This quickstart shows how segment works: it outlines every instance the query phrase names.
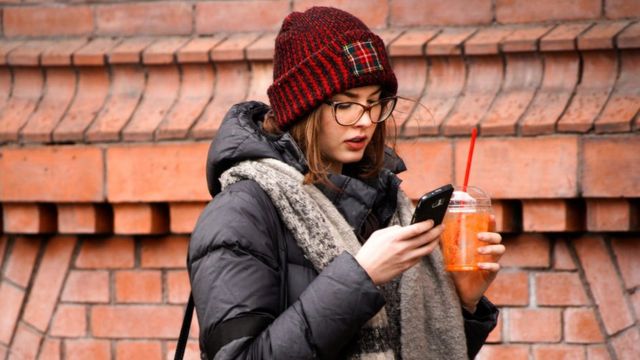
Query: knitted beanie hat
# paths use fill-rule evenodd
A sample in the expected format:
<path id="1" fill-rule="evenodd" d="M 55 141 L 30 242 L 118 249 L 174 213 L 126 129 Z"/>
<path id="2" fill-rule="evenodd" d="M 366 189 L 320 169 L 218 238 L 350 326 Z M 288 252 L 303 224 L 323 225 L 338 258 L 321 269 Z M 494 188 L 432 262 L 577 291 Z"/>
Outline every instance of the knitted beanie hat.
<path id="1" fill-rule="evenodd" d="M 274 72 L 274 81 L 268 90 L 268 96 L 280 129 L 286 129 L 318 106 L 326 99 L 352 88 L 370 85 L 380 85 L 387 94 L 395 94 L 397 90 L 397 81 L 389 62 L 383 41 L 360 20 L 347 12 L 329 7 L 313 7 L 302 13 L 295 11 L 285 18 L 275 41 Z"/>

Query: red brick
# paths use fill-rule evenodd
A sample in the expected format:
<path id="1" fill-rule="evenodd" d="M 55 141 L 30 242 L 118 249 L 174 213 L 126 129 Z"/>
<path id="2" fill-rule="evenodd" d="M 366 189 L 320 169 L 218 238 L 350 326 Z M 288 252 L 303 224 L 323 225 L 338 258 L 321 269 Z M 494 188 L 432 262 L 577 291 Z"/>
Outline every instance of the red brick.
<path id="1" fill-rule="evenodd" d="M 521 345 L 486 345 L 481 348 L 479 353 L 476 358 L 478 360 L 529 360 L 529 347 Z"/>
<path id="2" fill-rule="evenodd" d="M 577 195 L 578 187 L 577 179 L 578 155 L 578 137 L 561 137 L 515 138 L 478 138 L 475 146 L 469 183 L 479 187 L 488 192 L 492 198 L 504 199 L 551 198 L 573 197 Z M 468 151 L 469 139 L 455 141 L 455 183 L 463 183 Z M 498 171 L 501 176 L 496 176 Z M 563 154 L 562 158 L 557 156 Z"/>
<path id="3" fill-rule="evenodd" d="M 4 267 L 3 266 L 4 258 L 5 254 L 9 241 L 7 236 L 5 235 L 0 235 L 0 268 Z M 2 226 L 2 218 L 0 215 L 0 230 L 1 232 Z M 0 205 L 0 213 L 1 215 L 2 209 L 2 208 Z"/>
<path id="4" fill-rule="evenodd" d="M 467 76 L 467 80 L 463 96 L 457 100 L 456 106 L 452 114 L 451 113 L 443 126 L 443 133 L 446 135 L 470 135 L 473 128 L 477 126 L 489 109 L 502 83 L 504 70 L 504 64 L 501 58 L 496 56 L 484 56 L 469 59 L 467 65 L 468 72 Z"/>
<path id="5" fill-rule="evenodd" d="M 188 274 L 186 270 L 176 270 L 174 271 L 168 271 L 166 277 L 167 284 L 166 287 L 168 295 L 168 302 L 174 304 L 182 304 L 187 302 L 191 289 Z"/>
<path id="6" fill-rule="evenodd" d="M 494 200 L 492 203 L 492 209 L 495 220 L 495 231 L 500 233 L 519 232 L 521 227 L 521 212 L 520 203 L 516 201 L 510 201 Z"/>
<path id="7" fill-rule="evenodd" d="M 553 231 L 557 232 L 566 231 L 578 231 L 584 229 L 584 206 L 582 202 L 569 200 L 557 199 L 551 199 L 547 200 L 525 200 L 522 205 L 523 221 L 523 230 L 529 232 L 548 232 Z"/>
<path id="8" fill-rule="evenodd" d="M 84 46 L 74 52 L 72 59 L 74 65 L 86 66 L 87 65 L 104 65 L 106 62 L 106 55 L 119 44 L 120 40 L 109 38 L 95 38 Z"/>
<path id="9" fill-rule="evenodd" d="M 595 131 L 599 133 L 606 132 L 631 132 L 633 120 L 640 107 L 640 91 L 637 85 L 640 80 L 640 51 L 622 51 L 619 59 L 620 73 L 617 80 L 614 89 L 601 114 L 596 121 L 595 126 Z"/>
<path id="10" fill-rule="evenodd" d="M 245 52 L 246 48 L 256 41 L 260 37 L 260 33 L 236 33 L 231 35 L 211 50 L 210 55 L 212 60 L 216 62 L 221 61 L 236 61 L 245 59 Z M 222 69 L 217 70 L 221 73 Z"/>
<path id="11" fill-rule="evenodd" d="M 255 99 L 262 102 L 267 103 L 269 102 L 267 94 L 267 90 L 273 81 L 273 61 L 251 61 L 251 70 L 252 76 L 251 76 L 247 98 L 250 99 Z"/>
<path id="12" fill-rule="evenodd" d="M 580 36 L 577 43 L 580 50 L 606 49 L 610 49 L 614 47 L 614 39 L 617 34 L 629 24 L 628 22 L 616 22 L 612 23 L 598 23 Z"/>
<path id="13" fill-rule="evenodd" d="M 582 182 L 583 196 L 588 197 L 640 197 L 640 187 L 636 185 L 640 184 L 640 159 L 637 155 L 637 150 L 640 146 L 640 136 L 628 137 L 586 138 L 583 141 L 583 161 Z M 616 154 L 616 156 L 602 156 L 602 154 Z M 602 176 L 602 174 L 609 174 L 609 176 Z"/>
<path id="14" fill-rule="evenodd" d="M 184 2 L 164 1 L 149 3 L 127 3 L 104 5 L 97 5 L 95 8 L 96 24 L 96 33 L 102 35 L 182 35 L 191 34 L 192 30 L 192 5 Z"/>
<path id="15" fill-rule="evenodd" d="M 567 241 L 563 240 L 556 240 L 554 247 L 553 254 L 553 269 L 558 270 L 577 270 L 576 264 L 568 248 Z"/>
<path id="16" fill-rule="evenodd" d="M 550 25 L 540 25 L 538 26 L 530 26 L 517 28 L 509 35 L 502 40 L 500 44 L 501 50 L 504 52 L 529 52 L 538 50 L 539 39 L 549 32 L 554 26 Z"/>
<path id="17" fill-rule="evenodd" d="M 533 359 L 538 360 L 585 360 L 585 351 L 584 347 L 580 346 L 564 345 L 543 345 L 534 347 L 533 354 Z"/>
<path id="18" fill-rule="evenodd" d="M 84 146 L 52 146 L 50 147 L 24 148 L 5 148 L 0 151 L 0 201 L 38 201 L 55 202 L 100 201 L 104 200 L 103 192 L 104 182 L 103 166 L 104 167 L 102 149 Z"/>
<path id="19" fill-rule="evenodd" d="M 76 90 L 76 75 L 74 69 L 64 68 L 50 68 L 46 70 L 46 86 L 43 98 L 41 100 L 36 111 L 32 114 L 28 122 L 20 131 L 21 137 L 24 142 L 51 142 L 53 130 L 61 119 L 71 102 Z"/>
<path id="20" fill-rule="evenodd" d="M 12 75 L 8 67 L 5 67 L 0 70 L 0 103 L 3 107 L 9 98 L 11 92 L 12 84 Z M 1 51 L 1 45 L 0 48 Z"/>
<path id="21" fill-rule="evenodd" d="M 188 341 L 186 345 L 185 351 L 184 358 L 194 360 L 200 359 L 200 351 L 199 346 L 197 341 Z M 166 344 L 167 352 L 167 357 L 170 358 L 174 357 L 177 343 L 175 341 L 171 341 Z"/>
<path id="22" fill-rule="evenodd" d="M 129 237 L 112 237 L 108 238 L 93 238 L 84 240 L 79 254 L 74 264 L 80 268 L 98 269 L 105 268 L 111 269 L 118 268 L 132 268 L 134 265 L 134 240 Z M 104 254 L 110 254 L 110 256 L 104 256 Z"/>
<path id="23" fill-rule="evenodd" d="M 103 360 L 111 360 L 111 343 L 107 340 L 83 339 L 79 339 L 77 340 L 65 340 L 64 344 L 66 359 L 69 360 L 82 360 L 86 359 Z"/>
<path id="24" fill-rule="evenodd" d="M 146 268 L 184 268 L 186 265 L 186 258 L 189 238 L 185 236 L 167 236 L 163 237 L 145 238 L 142 240 L 140 266 Z"/>
<path id="25" fill-rule="evenodd" d="M 31 6 L 27 7 L 5 7 L 3 10 L 3 29 L 4 35 L 8 37 L 25 36 L 60 36 L 83 35 L 89 35 L 93 30 L 94 25 L 92 11 L 89 6 Z"/>
<path id="26" fill-rule="evenodd" d="M 617 335 L 611 342 L 617 356 L 617 359 L 622 360 L 632 360 L 637 359 L 637 355 L 640 354 L 640 331 L 637 326 L 629 328 L 622 333 Z"/>
<path id="27" fill-rule="evenodd" d="M 115 298 L 118 303 L 157 303 L 162 301 L 162 288 L 161 273 L 158 271 L 120 271 L 115 273 Z"/>
<path id="28" fill-rule="evenodd" d="M 222 34 L 215 34 L 214 36 L 193 38 L 177 51 L 176 58 L 178 63 L 208 63 L 210 60 L 210 51 L 217 45 L 227 37 Z"/>
<path id="29" fill-rule="evenodd" d="M 585 236 L 578 239 L 573 242 L 580 260 L 583 269 L 598 308 L 607 333 L 609 335 L 613 334 L 628 326 L 634 322 L 633 317 L 628 307 L 626 302 L 622 284 L 616 280 L 618 276 L 615 269 L 602 238 L 594 236 Z"/>
<path id="30" fill-rule="evenodd" d="M 62 359 L 61 352 L 61 339 L 47 338 L 44 339 L 38 360 L 58 360 Z"/>
<path id="31" fill-rule="evenodd" d="M 87 312 L 85 306 L 63 304 L 59 304 L 56 312 L 54 316 L 50 331 L 50 334 L 54 336 L 69 337 L 80 337 L 85 336 L 87 328 L 86 319 Z"/>
<path id="32" fill-rule="evenodd" d="M 37 238 L 25 237 L 18 237 L 15 241 L 8 261 L 4 271 L 4 276 L 8 279 L 24 288 L 28 286 L 39 250 L 40 248 L 41 240 Z"/>
<path id="33" fill-rule="evenodd" d="M 204 165 L 207 154 L 209 143 L 190 143 L 188 144 L 171 144 L 128 146 L 112 146 L 107 149 L 107 160 L 108 198 L 110 202 L 171 201 L 208 201 L 210 197 L 206 186 Z"/>
<path id="34" fill-rule="evenodd" d="M 576 49 L 577 39 L 580 35 L 589 29 L 592 24 L 590 23 L 565 23 L 557 26 L 543 37 L 540 41 L 540 50 L 545 51 L 557 51 L 574 50 Z"/>
<path id="35" fill-rule="evenodd" d="M 451 162 L 452 156 L 452 147 L 450 142 L 438 140 L 439 141 L 418 141 L 397 142 L 397 149 L 398 153 L 404 160 L 408 169 L 409 170 L 399 175 L 403 179 L 402 188 L 411 199 L 417 199 L 425 193 L 438 187 L 451 182 L 452 176 Z M 433 161 L 423 161 L 428 158 Z"/>
<path id="36" fill-rule="evenodd" d="M 70 259 L 76 243 L 76 238 L 70 237 L 57 236 L 49 240 L 43 257 L 39 265 L 38 271 L 35 278 L 22 319 L 41 331 L 45 331 L 47 329 L 70 264 Z"/>
<path id="37" fill-rule="evenodd" d="M 200 214 L 206 205 L 206 203 L 198 202 L 190 202 L 186 203 L 169 203 L 170 221 L 170 228 L 172 233 L 177 233 L 186 234 L 191 233 L 195 226 L 197 220 Z"/>
<path id="38" fill-rule="evenodd" d="M 53 132 L 53 140 L 57 142 L 72 141 L 82 141 L 84 133 L 102 107 L 109 93 L 109 75 L 105 68 L 97 67 L 78 68 L 78 79 L 77 92 L 71 105 L 62 119 Z"/>
<path id="39" fill-rule="evenodd" d="M 611 360 L 608 349 L 605 345 L 593 345 L 587 347 L 587 359 L 590 360 Z"/>
<path id="40" fill-rule="evenodd" d="M 65 234 L 94 234 L 111 232 L 113 225 L 113 214 L 111 208 L 105 205 L 99 204 L 90 204 L 75 203 L 71 204 L 57 204 L 58 224 L 58 232 Z"/>
<path id="41" fill-rule="evenodd" d="M 489 288 L 485 295 L 495 304 L 499 306 L 520 306 L 529 304 L 529 276 L 527 272 L 506 272 L 502 271 L 498 275 Z"/>
<path id="42" fill-rule="evenodd" d="M 264 1 L 259 2 L 244 0 L 239 0 L 232 2 L 204 2 L 196 3 L 195 8 L 195 33 L 237 32 L 250 31 L 259 31 L 276 30 L 289 12 L 289 2 L 284 0 Z"/>
<path id="43" fill-rule="evenodd" d="M 425 57 L 402 57 L 394 60 L 394 70 L 399 86 L 398 93 L 402 94 L 410 99 L 418 99 L 424 93 L 424 89 L 427 81 L 427 62 Z M 403 99 L 399 99 L 395 107 L 393 118 L 393 122 L 386 122 L 387 128 L 393 128 L 402 129 L 404 125 L 416 104 L 416 102 Z M 394 133 L 395 130 L 390 130 L 390 133 Z"/>
<path id="44" fill-rule="evenodd" d="M 112 64 L 123 64 L 140 63 L 141 61 L 142 52 L 156 40 L 150 37 L 134 37 L 123 40 L 119 45 L 112 49 L 108 55 L 108 61 Z"/>
<path id="45" fill-rule="evenodd" d="M 25 65 L 28 66 L 36 66 L 40 64 L 40 56 L 46 49 L 50 48 L 55 44 L 53 41 L 41 40 L 33 40 L 25 42 L 10 52 L 7 56 L 7 64 L 15 66 Z"/>
<path id="46" fill-rule="evenodd" d="M 582 77 L 569 105 L 562 116 L 557 125 L 558 131 L 579 132 L 586 132 L 593 128 L 594 122 L 608 99 L 618 74 L 618 66 L 617 68 L 618 57 L 610 51 L 591 51 L 582 54 Z"/>
<path id="47" fill-rule="evenodd" d="M 143 203 L 139 204 L 129 203 L 113 204 L 114 216 L 114 233 L 119 234 L 159 234 L 167 232 L 169 228 L 169 216 L 167 208 L 165 204 Z"/>
<path id="48" fill-rule="evenodd" d="M 41 70 L 35 67 L 18 67 L 12 69 L 13 77 L 13 86 L 11 96 L 6 103 L 0 116 L 0 142 L 9 141 L 18 141 L 18 130 L 24 125 L 35 108 L 42 94 L 44 82 Z"/>
<path id="49" fill-rule="evenodd" d="M 35 359 L 38 353 L 39 347 L 42 337 L 42 335 L 25 325 L 20 323 L 17 328 L 11 348 L 12 358 L 17 358 L 22 360 Z"/>
<path id="50" fill-rule="evenodd" d="M 87 141 L 102 141 L 119 140 L 121 131 L 134 112 L 144 91 L 145 81 L 145 75 L 142 68 L 130 66 L 120 66 L 112 68 L 112 76 L 111 93 L 109 98 L 103 107 L 102 110 L 86 132 L 85 136 Z"/>
<path id="51" fill-rule="evenodd" d="M 390 22 L 391 26 L 412 26 L 435 25 L 460 25 L 483 24 L 490 24 L 493 20 L 492 2 L 488 0 L 477 1 L 467 0 L 456 0 L 444 2 L 433 0 L 424 1 L 408 0 L 395 0 L 391 2 L 390 13 Z"/>
<path id="52" fill-rule="evenodd" d="M 586 203 L 587 207 L 587 229 L 594 232 L 599 231 L 629 231 L 637 228 L 639 224 L 638 209 L 633 203 L 626 199 L 587 199 Z"/>
<path id="53" fill-rule="evenodd" d="M 535 276 L 537 304 L 540 305 L 555 306 L 562 305 L 585 305 L 590 303 L 577 273 L 540 273 Z"/>
<path id="54" fill-rule="evenodd" d="M 427 44 L 426 51 L 427 55 L 452 55 L 456 54 L 458 55 L 462 53 L 463 42 L 473 35 L 477 30 L 473 28 L 446 28 Z"/>
<path id="55" fill-rule="evenodd" d="M 603 341 L 603 336 L 596 318 L 594 309 L 588 308 L 567 308 L 564 313 L 564 331 L 565 341 L 571 343 L 598 343 Z"/>
<path id="56" fill-rule="evenodd" d="M 463 89 L 466 77 L 466 65 L 461 57 L 439 57 L 430 58 L 427 88 L 424 95 L 418 102 L 424 106 L 418 106 L 407 122 L 404 123 L 403 136 L 411 136 L 434 135 L 439 133 L 439 127 L 450 112 L 454 105 L 458 96 Z"/>
<path id="57" fill-rule="evenodd" d="M 23 290 L 12 285 L 5 281 L 0 282 L 0 292 L 3 296 L 0 296 L 0 306 L 3 310 L 3 315 L 0 319 L 0 343 L 9 344 L 14 333 L 24 298 L 25 294 Z"/>
<path id="58" fill-rule="evenodd" d="M 143 63 L 148 64 L 169 64 L 174 63 L 177 51 L 185 45 L 190 39 L 186 37 L 167 37 L 158 40 L 144 50 L 142 57 Z M 147 93 L 149 90 L 153 90 L 154 86 L 150 83 L 147 87 Z M 149 74 L 149 70 L 154 69 L 151 67 L 147 70 L 147 74 Z"/>
<path id="59" fill-rule="evenodd" d="M 542 80 L 543 65 L 541 59 L 533 57 L 528 54 L 506 54 L 506 62 L 505 79 L 499 92 L 490 109 L 480 124 L 480 131 L 482 135 L 515 135 L 517 131 L 517 125 L 518 121 L 523 115 L 534 96 Z"/>
<path id="60" fill-rule="evenodd" d="M 640 314 L 640 291 L 636 290 L 633 294 L 630 295 L 630 301 L 634 310 L 636 314 Z"/>
<path id="61" fill-rule="evenodd" d="M 77 50 L 87 44 L 88 40 L 86 39 L 69 39 L 65 40 L 55 40 L 55 46 L 46 49 L 41 55 L 40 61 L 42 65 L 68 66 L 72 64 L 72 54 Z"/>
<path id="62" fill-rule="evenodd" d="M 544 71 L 542 83 L 529 107 L 520 122 L 520 127 L 522 135 L 535 135 L 553 133 L 555 132 L 556 123 L 565 109 L 573 93 L 579 77 L 579 70 L 580 60 L 576 53 L 560 52 L 558 53 L 546 53 L 543 55 L 544 65 Z"/>
<path id="63" fill-rule="evenodd" d="M 109 273 L 106 271 L 93 271 L 71 270 L 67 278 L 66 283 L 61 296 L 61 301 L 96 303 L 105 303 L 109 302 L 110 295 L 109 280 Z M 116 255 L 106 252 L 102 254 L 103 258 Z"/>
<path id="64" fill-rule="evenodd" d="M 616 39 L 617 46 L 620 48 L 637 48 L 640 43 L 640 23 L 636 22 L 624 29 L 623 32 L 618 35 Z"/>
<path id="65" fill-rule="evenodd" d="M 486 340 L 486 343 L 498 343 L 502 342 L 503 338 L 502 334 L 503 330 L 503 316 L 498 316 L 498 320 L 496 326 L 490 333 Z"/>
<path id="66" fill-rule="evenodd" d="M 500 263 L 503 267 L 541 268 L 548 268 L 550 265 L 550 247 L 549 240 L 545 237 L 541 235 L 527 234 L 521 234 L 523 235 L 505 237 L 503 242 L 507 250 L 503 257 L 501 258 Z"/>
<path id="67" fill-rule="evenodd" d="M 617 260 L 617 264 L 627 289 L 631 290 L 636 287 L 640 286 L 640 242 L 638 237 L 619 237 L 613 239 L 611 242 L 613 250 Z"/>
<path id="68" fill-rule="evenodd" d="M 501 41 L 513 32 L 516 28 L 509 26 L 501 26 L 499 27 L 488 27 L 480 30 L 476 33 L 464 43 L 465 54 L 476 55 L 499 54 L 499 45 Z"/>
<path id="69" fill-rule="evenodd" d="M 0 44 L 0 64 L 5 65 L 7 64 L 7 58 L 10 52 L 11 52 L 26 42 L 23 40 L 8 40 L 6 41 L 2 41 Z"/>
<path id="70" fill-rule="evenodd" d="M 215 84 L 215 78 L 213 68 L 207 65 L 195 65 L 187 64 L 182 66 L 182 70 L 179 95 L 178 99 L 169 112 L 164 120 L 158 127 L 155 133 L 156 140 L 169 139 L 183 139 L 187 137 L 189 130 L 203 112 L 207 104 L 210 101 L 213 94 L 213 84 Z"/>
<path id="71" fill-rule="evenodd" d="M 116 344 L 116 360 L 141 359 L 158 360 L 162 359 L 162 350 L 160 342 L 152 341 L 118 341 Z"/>
<path id="72" fill-rule="evenodd" d="M 52 233 L 56 231 L 56 217 L 55 208 L 49 205 L 41 204 L 15 203 L 5 203 L 3 206 L 3 214 L 4 232 L 9 233 L 38 234 L 45 233 Z"/>
<path id="73" fill-rule="evenodd" d="M 393 57 L 408 56 L 424 56 L 426 44 L 436 36 L 440 30 L 430 29 L 428 30 L 410 30 L 405 32 L 389 46 L 389 55 Z"/>
<path id="74" fill-rule="evenodd" d="M 600 17 L 601 7 L 601 2 L 594 0 L 582 0 L 578 1 L 564 0 L 559 1 L 547 0 L 532 2 L 521 0 L 497 0 L 495 6 L 496 21 L 503 23 L 518 23 L 541 22 L 555 20 L 568 20 L 595 19 Z"/>
<path id="75" fill-rule="evenodd" d="M 368 27 L 373 29 L 386 27 L 387 23 L 387 18 L 389 11 L 388 1 L 380 0 L 349 1 L 347 0 L 295 0 L 293 3 L 293 11 L 303 12 L 312 6 L 327 6 L 339 8 L 355 15 L 365 23 Z"/>
<path id="76" fill-rule="evenodd" d="M 246 64 L 237 62 L 218 62 L 216 65 L 215 95 L 191 130 L 192 136 L 199 139 L 206 139 L 208 142 L 216 134 L 224 116 L 230 107 L 241 99 L 245 99 L 251 76 L 249 72 Z M 212 54 L 220 47 L 218 46 L 212 50 Z M 238 56 L 231 53 L 231 57 Z"/>
<path id="77" fill-rule="evenodd" d="M 561 324 L 561 313 L 559 309 L 509 309 L 509 328 L 507 331 L 509 335 L 509 340 L 513 342 L 557 342 L 561 340 L 562 325 Z"/>
<path id="78" fill-rule="evenodd" d="M 145 91 L 143 99 L 137 108 L 132 118 L 123 129 L 122 134 L 123 141 L 146 141 L 153 140 L 154 133 L 159 124 L 160 124 L 175 101 L 180 85 L 180 75 L 176 66 L 152 66 L 147 69 L 147 87 Z"/>
<path id="79" fill-rule="evenodd" d="M 604 4 L 604 11 L 607 18 L 613 19 L 633 17 L 640 17 L 640 4 L 636 2 L 632 1 L 624 0 L 607 0 Z"/>
<path id="80" fill-rule="evenodd" d="M 131 339 L 142 338 L 163 338 L 174 339 L 178 336 L 183 315 L 183 306 L 153 306 L 129 305 L 127 306 L 96 306 L 92 307 L 91 316 L 91 328 L 93 336 L 102 337 Z"/>

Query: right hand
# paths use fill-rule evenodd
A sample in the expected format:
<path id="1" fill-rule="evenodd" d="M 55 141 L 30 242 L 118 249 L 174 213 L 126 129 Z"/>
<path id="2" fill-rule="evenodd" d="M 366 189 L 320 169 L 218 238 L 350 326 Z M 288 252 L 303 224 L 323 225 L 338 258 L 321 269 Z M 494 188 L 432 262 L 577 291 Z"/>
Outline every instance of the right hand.
<path id="1" fill-rule="evenodd" d="M 413 266 L 423 257 L 431 253 L 438 244 L 439 237 L 443 230 L 443 225 L 433 227 L 433 220 L 429 220 L 402 227 L 397 225 L 375 231 L 365 243 L 355 257 L 358 262 L 365 270 L 376 285 L 383 285 Z"/>

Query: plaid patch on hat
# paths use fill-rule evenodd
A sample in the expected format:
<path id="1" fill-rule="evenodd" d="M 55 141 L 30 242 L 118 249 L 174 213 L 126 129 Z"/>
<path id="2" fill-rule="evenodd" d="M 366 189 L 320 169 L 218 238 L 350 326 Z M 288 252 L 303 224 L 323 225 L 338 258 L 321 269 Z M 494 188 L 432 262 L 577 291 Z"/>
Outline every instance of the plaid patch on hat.
<path id="1" fill-rule="evenodd" d="M 369 73 L 383 69 L 377 53 L 371 40 L 366 41 L 361 41 L 345 45 L 343 49 L 351 65 L 353 74 L 357 76 L 362 74 Z"/>

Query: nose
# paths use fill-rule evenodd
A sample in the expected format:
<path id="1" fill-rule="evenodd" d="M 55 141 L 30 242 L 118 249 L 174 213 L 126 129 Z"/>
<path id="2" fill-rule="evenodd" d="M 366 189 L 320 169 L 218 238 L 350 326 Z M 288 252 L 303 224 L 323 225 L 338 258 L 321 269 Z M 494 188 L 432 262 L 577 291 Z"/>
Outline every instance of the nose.
<path id="1" fill-rule="evenodd" d="M 366 109 L 363 113 L 360 118 L 354 125 L 358 127 L 368 127 L 372 125 L 373 121 L 371 120 L 370 109 Z"/>

